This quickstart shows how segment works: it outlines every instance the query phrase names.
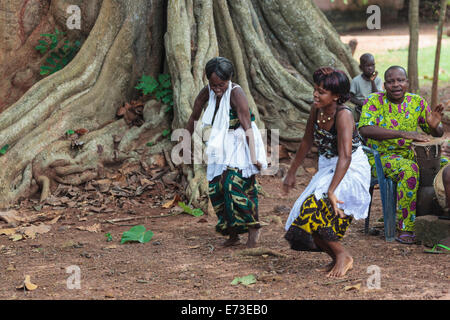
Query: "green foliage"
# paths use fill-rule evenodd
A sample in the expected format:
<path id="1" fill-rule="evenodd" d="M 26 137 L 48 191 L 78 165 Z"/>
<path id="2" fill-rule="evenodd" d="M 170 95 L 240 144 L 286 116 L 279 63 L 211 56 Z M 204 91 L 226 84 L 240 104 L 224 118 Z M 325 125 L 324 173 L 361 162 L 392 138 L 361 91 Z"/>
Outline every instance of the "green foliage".
<path id="1" fill-rule="evenodd" d="M 0 151 L 0 155 L 5 155 L 8 149 L 9 149 L 9 145 L 7 144 L 1 148 Z"/>
<path id="2" fill-rule="evenodd" d="M 257 281 L 254 275 L 247 275 L 249 276 L 240 277 L 236 277 L 231 283 L 231 285 L 237 285 L 240 283 L 247 286 L 253 284 L 257 282 Z"/>
<path id="3" fill-rule="evenodd" d="M 401 48 L 399 49 L 391 49 L 384 52 L 376 53 L 375 56 L 376 68 L 379 72 L 379 76 L 383 79 L 384 72 L 389 66 L 398 65 L 406 67 L 408 64 L 408 48 Z M 420 86 L 432 83 L 436 50 L 436 45 L 420 48 L 418 55 L 418 69 Z M 442 86 L 450 82 L 450 54 L 449 56 L 450 48 L 450 44 L 443 41 L 441 49 L 439 80 Z M 354 55 L 358 57 L 358 53 Z"/>
<path id="4" fill-rule="evenodd" d="M 109 242 L 111 242 L 113 239 L 111 234 L 110 233 L 106 233 L 105 236 L 107 239 L 106 241 Z"/>
<path id="5" fill-rule="evenodd" d="M 163 137 L 170 137 L 171 131 L 170 129 L 164 129 L 162 133 Z"/>
<path id="6" fill-rule="evenodd" d="M 46 54 L 49 50 L 53 50 L 56 49 L 60 40 L 64 35 L 64 33 L 59 31 L 56 27 L 55 30 L 55 34 L 41 34 L 42 37 L 46 37 L 49 38 L 50 43 L 44 40 L 39 40 L 39 45 L 34 48 L 39 51 L 42 54 Z"/>
<path id="7" fill-rule="evenodd" d="M 140 225 L 132 227 L 129 231 L 124 232 L 121 239 L 121 244 L 125 243 L 126 242 L 136 242 L 145 243 L 149 242 L 152 238 L 154 234 L 153 232 L 149 230 L 147 232 L 145 226 L 141 225 Z"/>
<path id="8" fill-rule="evenodd" d="M 172 109 L 173 103 L 173 91 L 171 88 L 172 84 L 171 83 L 170 75 L 166 74 L 160 74 L 157 80 L 151 76 L 143 75 L 138 84 L 135 88 L 141 90 L 143 95 L 147 95 L 151 94 L 155 98 L 168 106 L 165 111 L 168 112 Z"/>
<path id="9" fill-rule="evenodd" d="M 199 217 L 205 214 L 204 213 L 201 209 L 193 209 L 189 206 L 187 205 L 183 202 L 178 202 L 178 206 L 182 208 L 183 209 L 185 213 L 187 213 L 196 217 Z"/>
<path id="10" fill-rule="evenodd" d="M 48 54 L 45 64 L 41 66 L 40 75 L 47 75 L 52 74 L 64 68 L 76 55 L 81 47 L 80 41 L 76 41 L 73 43 L 67 40 L 65 40 L 61 46 L 60 43 L 65 34 L 65 33 L 60 31 L 55 27 L 55 34 L 41 34 L 42 37 L 48 38 L 48 40 L 38 40 L 39 44 L 34 48 L 38 51 L 43 55 Z"/>

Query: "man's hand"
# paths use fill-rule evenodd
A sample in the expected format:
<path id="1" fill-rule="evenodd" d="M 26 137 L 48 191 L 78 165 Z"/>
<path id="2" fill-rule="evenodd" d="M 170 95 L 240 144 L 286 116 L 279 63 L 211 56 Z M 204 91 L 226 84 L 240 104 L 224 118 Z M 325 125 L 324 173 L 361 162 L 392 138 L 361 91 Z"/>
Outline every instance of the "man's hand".
<path id="1" fill-rule="evenodd" d="M 426 135 L 419 132 L 413 131 L 404 131 L 402 135 L 402 136 L 404 139 L 408 139 L 419 142 L 426 142 L 430 141 L 430 138 Z"/>
<path id="2" fill-rule="evenodd" d="M 431 113 L 427 113 L 427 118 L 426 120 L 428 124 L 431 128 L 436 129 L 441 122 L 443 116 L 443 112 L 444 108 L 442 104 L 439 104 L 435 106 Z"/>

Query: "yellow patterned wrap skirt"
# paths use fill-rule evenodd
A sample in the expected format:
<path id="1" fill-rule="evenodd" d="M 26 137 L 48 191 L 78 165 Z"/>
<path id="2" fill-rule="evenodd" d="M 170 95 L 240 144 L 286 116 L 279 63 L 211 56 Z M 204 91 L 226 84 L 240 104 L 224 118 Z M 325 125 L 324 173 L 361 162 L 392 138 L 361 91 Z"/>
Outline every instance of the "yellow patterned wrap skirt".
<path id="1" fill-rule="evenodd" d="M 352 220 L 352 216 L 347 216 L 345 219 L 335 215 L 327 196 L 317 200 L 313 193 L 305 199 L 300 209 L 300 214 L 290 226 L 284 238 L 290 243 L 291 249 L 299 251 L 323 251 L 315 245 L 313 234 L 317 235 L 322 239 L 326 241 L 341 241 Z"/>

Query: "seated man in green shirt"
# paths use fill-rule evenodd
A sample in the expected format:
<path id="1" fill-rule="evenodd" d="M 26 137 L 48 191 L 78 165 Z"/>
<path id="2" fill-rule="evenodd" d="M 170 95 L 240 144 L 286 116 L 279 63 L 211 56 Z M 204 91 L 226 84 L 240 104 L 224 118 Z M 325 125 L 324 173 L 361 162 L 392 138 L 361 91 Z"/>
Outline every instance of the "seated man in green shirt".
<path id="1" fill-rule="evenodd" d="M 416 198 L 419 185 L 419 168 L 414 159 L 411 143 L 415 141 L 420 142 L 429 141 L 428 133 L 435 137 L 440 137 L 444 134 L 441 122 L 444 107 L 439 103 L 432 111 L 424 99 L 416 94 L 407 93 L 408 79 L 405 69 L 398 66 L 391 66 L 385 73 L 384 92 L 375 93 L 371 94 L 362 109 L 359 125 L 359 129 L 362 136 L 367 139 L 367 145 L 379 152 L 385 175 L 397 183 L 397 207 L 398 233 L 396 240 L 403 243 L 415 243 L 414 226 L 416 214 Z M 372 172 L 375 177 L 374 158 L 370 155 L 369 160 L 372 166 Z M 448 160 L 443 158 L 440 163 L 444 165 Z M 424 133 L 417 132 L 419 126 Z"/>

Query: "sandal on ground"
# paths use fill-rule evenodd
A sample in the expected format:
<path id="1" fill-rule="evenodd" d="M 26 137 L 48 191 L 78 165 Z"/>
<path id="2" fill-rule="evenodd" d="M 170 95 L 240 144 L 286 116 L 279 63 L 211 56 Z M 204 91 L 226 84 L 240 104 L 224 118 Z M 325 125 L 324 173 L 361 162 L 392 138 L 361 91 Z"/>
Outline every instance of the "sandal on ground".
<path id="1" fill-rule="evenodd" d="M 398 236 L 394 239 L 397 241 L 404 244 L 415 244 L 416 242 L 416 237 L 414 233 L 406 232 L 400 232 Z"/>
<path id="2" fill-rule="evenodd" d="M 426 253 L 441 254 L 450 253 L 450 248 L 442 244 L 435 244 L 432 249 L 425 249 L 424 252 Z M 438 249 L 441 248 L 445 250 Z"/>

